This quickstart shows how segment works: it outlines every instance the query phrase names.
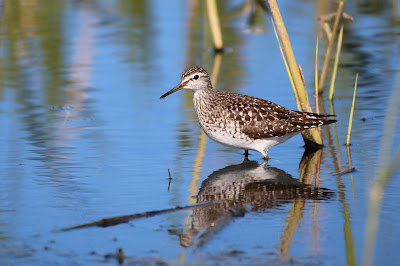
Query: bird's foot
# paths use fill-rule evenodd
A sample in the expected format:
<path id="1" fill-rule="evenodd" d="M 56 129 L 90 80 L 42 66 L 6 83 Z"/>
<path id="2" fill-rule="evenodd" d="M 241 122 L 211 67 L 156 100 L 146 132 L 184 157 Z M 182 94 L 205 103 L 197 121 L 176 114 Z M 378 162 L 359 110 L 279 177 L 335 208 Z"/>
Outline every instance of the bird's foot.
<path id="1" fill-rule="evenodd" d="M 271 158 L 267 155 L 267 151 L 263 151 L 265 152 L 261 152 L 264 157 L 263 156 L 264 161 L 267 161 Z"/>
<path id="2" fill-rule="evenodd" d="M 245 154 L 244 152 L 245 158 L 244 159 L 245 161 L 248 160 L 249 153 L 248 150 L 245 150 Z"/>

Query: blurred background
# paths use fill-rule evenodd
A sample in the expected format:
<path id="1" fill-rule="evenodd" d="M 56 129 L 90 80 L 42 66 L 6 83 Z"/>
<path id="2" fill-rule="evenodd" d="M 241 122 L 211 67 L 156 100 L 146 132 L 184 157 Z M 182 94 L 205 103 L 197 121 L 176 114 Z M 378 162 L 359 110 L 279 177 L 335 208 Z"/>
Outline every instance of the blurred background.
<path id="1" fill-rule="evenodd" d="M 335 99 L 330 104 L 325 95 L 320 98 L 320 106 L 327 113 L 335 113 L 338 123 L 322 129 L 325 147 L 315 154 L 304 154 L 304 143 L 300 135 L 270 150 L 268 167 L 262 166 L 262 154 L 250 151 L 250 163 L 243 163 L 243 151 L 225 147 L 206 138 L 201 131 L 193 109 L 192 92 L 182 91 L 160 100 L 161 95 L 179 83 L 181 72 L 187 67 L 202 65 L 212 74 L 215 88 L 264 98 L 292 109 L 297 107 L 276 40 L 266 2 L 254 0 L 217 1 L 225 49 L 223 54 L 214 54 L 205 1 L 112 0 L 2 0 L 1 4 L 0 29 L 0 264 L 117 264 L 116 259 L 103 257 L 123 249 L 125 263 L 209 264 L 238 262 L 244 264 L 358 264 L 362 261 L 369 193 L 378 164 L 385 119 L 390 117 L 396 133 L 399 128 L 398 110 L 387 113 L 392 94 L 400 89 L 399 45 L 400 31 L 399 0 L 368 0 L 346 1 L 343 10 L 355 20 L 344 20 L 343 44 L 336 81 Z M 320 63 L 328 43 L 317 17 L 337 11 L 337 1 L 302 0 L 278 2 L 298 63 L 302 66 L 311 104 L 314 108 L 314 84 L 315 44 L 319 35 Z M 398 173 L 388 184 L 384 196 L 376 242 L 374 263 L 393 264 L 399 259 L 400 230 L 397 224 L 400 182 Z M 57 229 L 109 217 L 163 209 L 210 201 L 220 202 L 215 205 L 150 217 L 107 228 L 90 228 L 64 232 L 52 232 Z M 346 149 L 345 143 L 356 72 L 359 76 L 350 149 Z M 242 217 L 229 217 L 226 212 L 239 203 L 244 203 L 248 212 Z M 400 135 L 395 133 L 388 153 L 393 154 L 399 147 Z M 331 68 L 329 68 L 325 87 L 329 87 Z M 215 221 L 223 225 L 212 232 Z M 349 173 L 344 170 L 353 168 L 357 171 Z"/>

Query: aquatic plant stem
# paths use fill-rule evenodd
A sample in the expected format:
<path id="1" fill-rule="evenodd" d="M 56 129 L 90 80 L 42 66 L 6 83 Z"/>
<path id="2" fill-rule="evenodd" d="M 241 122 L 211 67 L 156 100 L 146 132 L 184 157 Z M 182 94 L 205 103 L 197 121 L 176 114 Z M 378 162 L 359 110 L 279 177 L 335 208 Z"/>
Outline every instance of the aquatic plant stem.
<path id="1" fill-rule="evenodd" d="M 300 103 L 303 111 L 310 111 L 309 105 L 307 106 L 308 99 L 306 102 L 304 98 L 308 98 L 306 92 L 294 54 L 292 48 L 289 37 L 287 32 L 282 18 L 277 4 L 275 0 L 268 0 L 273 18 L 284 50 L 285 56 L 287 60 L 290 72 L 293 79 L 294 84 L 299 97 Z"/>
<path id="2" fill-rule="evenodd" d="M 319 94 L 322 90 L 325 79 L 328 65 L 331 52 L 332 52 L 333 44 L 336 37 L 338 27 L 340 18 L 342 13 L 343 7 L 345 0 L 340 0 L 335 18 L 334 24 L 331 37 L 329 40 L 328 46 L 324 57 L 323 65 L 320 77 L 319 84 Z"/>
<path id="3" fill-rule="evenodd" d="M 335 83 L 338 65 L 341 49 L 342 44 L 343 30 L 343 25 L 342 25 L 339 33 L 337 45 L 335 58 L 332 76 L 331 80 L 329 96 L 329 100 L 332 101 L 335 88 Z"/>
<path id="4" fill-rule="evenodd" d="M 350 146 L 346 146 L 346 150 L 347 154 L 348 162 L 349 167 L 348 170 L 350 174 L 350 177 L 352 189 L 353 201 L 355 205 L 356 203 L 355 191 L 354 184 L 353 174 L 352 172 L 356 170 L 356 169 L 352 167 L 352 162 L 351 155 Z"/>
<path id="5" fill-rule="evenodd" d="M 268 0 L 268 3 L 281 41 L 285 56 L 288 63 L 289 69 L 297 92 L 298 100 L 300 101 L 301 111 L 312 112 L 308 99 L 308 95 L 297 63 L 296 62 L 295 58 L 289 38 L 288 34 L 286 29 L 278 7 L 276 0 Z M 310 129 L 302 132 L 303 138 L 307 144 L 311 144 L 322 145 L 322 137 L 320 131 L 314 129 Z"/>
<path id="6" fill-rule="evenodd" d="M 316 47 L 315 68 L 315 79 L 314 83 L 315 87 L 315 103 L 316 113 L 319 113 L 319 101 L 318 84 L 318 77 L 319 79 L 318 72 L 318 56 L 319 42 L 319 38 L 317 37 Z"/>
<path id="7" fill-rule="evenodd" d="M 357 72 L 354 88 L 353 97 L 351 109 L 349 120 L 348 130 L 347 135 L 346 146 L 348 146 L 350 145 L 350 141 L 352 126 L 353 117 L 354 111 L 355 101 L 356 93 L 358 78 L 358 74 Z"/>
<path id="8" fill-rule="evenodd" d="M 294 93 L 298 109 L 301 110 L 302 108 L 299 101 L 296 88 L 294 84 L 293 79 L 288 66 L 287 61 L 285 57 L 281 43 L 281 42 L 277 33 L 275 25 L 273 18 L 271 18 L 272 23 L 277 41 L 278 43 L 282 58 L 284 62 L 285 67 L 287 71 L 288 76 Z"/>
<path id="9" fill-rule="evenodd" d="M 337 162 L 336 160 L 338 171 L 336 172 L 341 172 L 344 170 L 342 169 L 341 156 L 340 149 L 339 140 L 338 136 L 336 123 L 332 124 L 333 135 L 334 141 L 334 145 L 337 153 L 335 157 L 331 157 L 334 158 L 336 157 Z M 330 113 L 335 113 L 334 104 L 332 101 L 329 101 Z"/>
<path id="10" fill-rule="evenodd" d="M 213 39 L 214 49 L 217 52 L 222 52 L 224 47 L 223 44 L 222 33 L 219 18 L 216 0 L 207 0 L 206 4 L 207 8 L 208 17 L 211 31 Z"/>
<path id="11" fill-rule="evenodd" d="M 400 166 L 400 148 L 398 148 L 394 157 L 392 157 L 393 143 L 400 106 L 400 73 L 399 73 L 396 80 L 386 113 L 383 129 L 383 133 L 378 160 L 378 166 L 375 172 L 374 181 L 371 188 L 368 211 L 364 244 L 362 265 L 372 265 L 373 261 L 376 238 L 378 228 L 380 211 L 382 203 L 383 195 L 386 186 L 390 180 L 398 170 Z"/>

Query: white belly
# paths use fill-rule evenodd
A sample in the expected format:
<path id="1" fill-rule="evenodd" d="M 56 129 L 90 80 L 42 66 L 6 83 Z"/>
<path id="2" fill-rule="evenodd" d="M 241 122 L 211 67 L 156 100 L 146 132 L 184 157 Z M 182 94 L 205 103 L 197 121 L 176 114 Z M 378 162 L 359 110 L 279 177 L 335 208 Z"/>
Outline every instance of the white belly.
<path id="1" fill-rule="evenodd" d="M 207 135 L 213 140 L 221 144 L 231 147 L 240 149 L 251 150 L 257 151 L 261 153 L 266 157 L 267 156 L 267 152 L 269 148 L 279 144 L 289 139 L 295 135 L 299 133 L 299 132 L 290 133 L 284 136 L 280 137 L 276 137 L 260 139 L 251 139 L 247 136 L 243 134 L 231 134 L 225 131 L 213 131 L 206 127 L 200 124 Z"/>
<path id="2" fill-rule="evenodd" d="M 260 139 L 252 139 L 241 131 L 243 127 L 238 120 L 232 119 L 228 119 L 227 116 L 230 116 L 230 112 L 223 105 L 218 106 L 218 110 L 214 110 L 216 103 L 210 99 L 214 96 L 210 91 L 198 90 L 194 92 L 193 98 L 195 110 L 199 119 L 199 122 L 205 133 L 213 140 L 224 145 L 235 148 L 258 151 L 264 155 L 264 157 L 268 157 L 267 152 L 270 147 L 277 145 L 287 140 L 297 134 L 299 132 L 290 133 L 281 137 L 275 137 Z"/>

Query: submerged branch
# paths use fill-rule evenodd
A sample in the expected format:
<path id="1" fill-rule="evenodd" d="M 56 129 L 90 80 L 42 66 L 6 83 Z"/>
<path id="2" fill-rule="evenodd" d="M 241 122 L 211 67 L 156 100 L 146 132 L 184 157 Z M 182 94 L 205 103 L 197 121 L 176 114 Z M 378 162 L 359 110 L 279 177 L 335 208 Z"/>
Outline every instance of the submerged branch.
<path id="1" fill-rule="evenodd" d="M 182 206 L 184 207 L 179 206 L 172 208 L 160 210 L 145 212 L 134 214 L 114 217 L 106 218 L 96 221 L 89 223 L 77 225 L 60 229 L 54 232 L 66 231 L 83 228 L 96 226 L 99 227 L 105 227 L 117 225 L 122 223 L 126 223 L 131 220 L 141 218 L 147 217 L 151 217 L 156 215 L 188 209 L 205 206 L 214 205 L 213 201 L 212 202 L 204 203 L 194 205 Z"/>

